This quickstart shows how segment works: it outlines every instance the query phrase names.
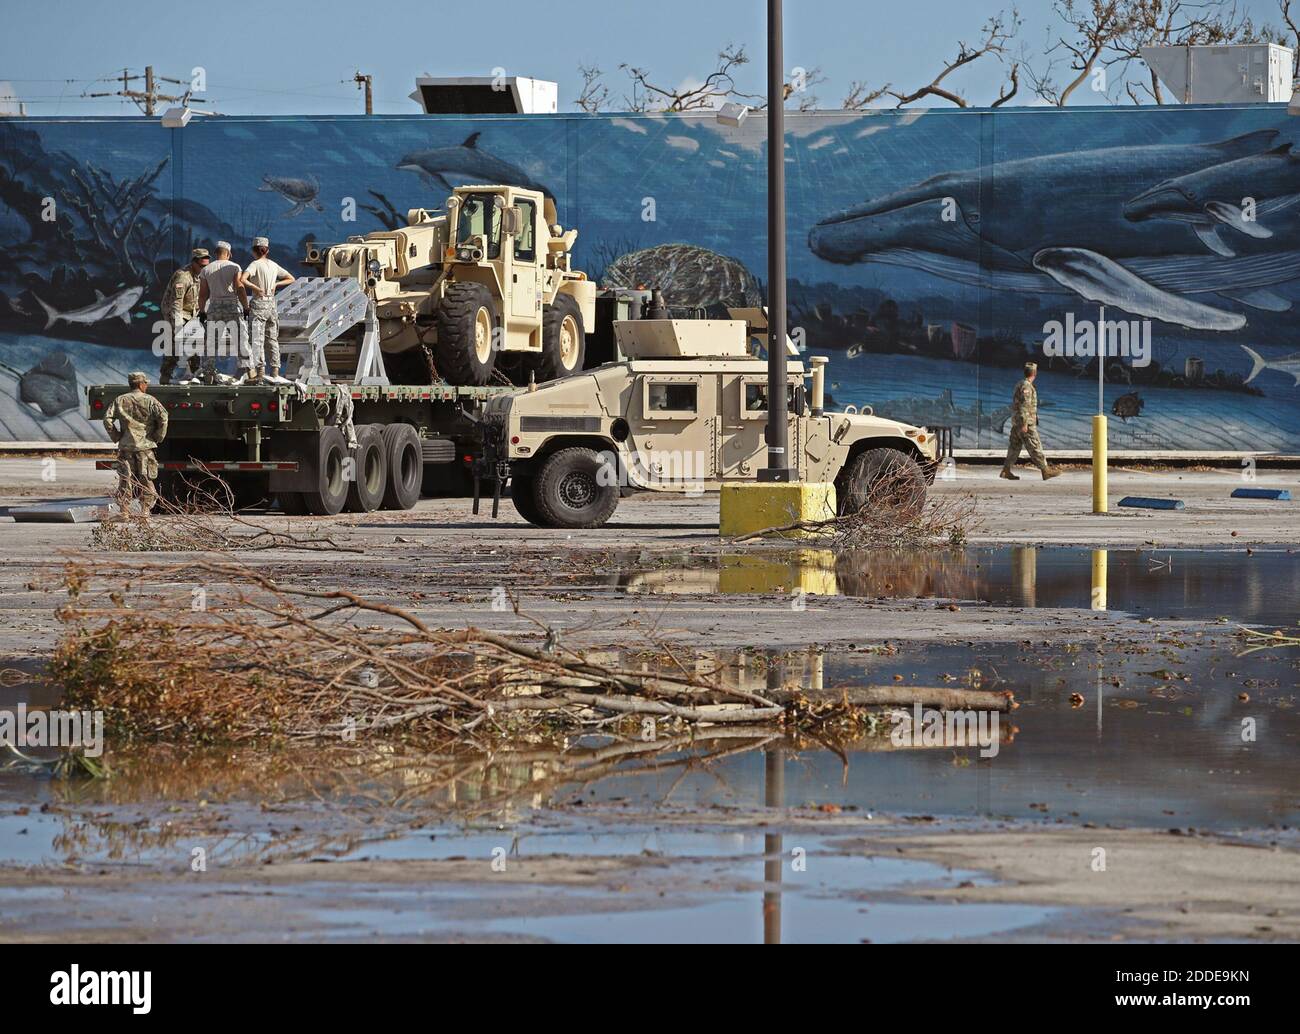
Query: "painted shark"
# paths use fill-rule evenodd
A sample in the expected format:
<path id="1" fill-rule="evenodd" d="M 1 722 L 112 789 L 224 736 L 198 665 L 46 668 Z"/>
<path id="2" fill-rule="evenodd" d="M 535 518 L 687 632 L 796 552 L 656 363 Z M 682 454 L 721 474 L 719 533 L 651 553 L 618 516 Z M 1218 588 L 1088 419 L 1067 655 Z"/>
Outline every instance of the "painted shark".
<path id="1" fill-rule="evenodd" d="M 290 218 L 302 213 L 309 207 L 319 211 L 324 211 L 323 206 L 316 200 L 320 189 L 319 183 L 313 175 L 308 178 L 279 177 L 266 174 L 263 178 L 263 184 L 258 187 L 258 191 L 271 191 L 279 194 L 292 205 L 291 209 L 283 214 L 283 218 Z"/>
<path id="2" fill-rule="evenodd" d="M 49 328 L 59 321 L 89 325 L 115 317 L 130 325 L 130 309 L 138 302 L 143 294 L 144 288 L 140 286 L 133 286 L 107 297 L 96 288 L 96 301 L 81 308 L 60 312 L 47 304 L 33 293 L 33 297 L 41 307 L 46 316 L 45 330 Z"/>
<path id="3" fill-rule="evenodd" d="M 1266 359 L 1248 346 L 1240 345 L 1252 360 L 1253 366 L 1251 372 L 1245 379 L 1244 383 L 1249 383 L 1265 370 L 1273 370 L 1293 377 L 1295 381 L 1295 386 L 1300 386 L 1300 352 L 1294 353 L 1274 359 Z"/>
<path id="4" fill-rule="evenodd" d="M 1223 305 L 1224 299 L 1272 309 L 1276 305 L 1263 289 L 1300 277 L 1300 249 L 1288 235 L 1249 238 L 1252 246 L 1240 255 L 1210 254 L 1175 221 L 1143 217 L 1143 208 L 1134 206 L 1133 183 L 1162 183 L 1268 153 L 1278 132 L 1265 130 L 1210 144 L 1165 144 L 1085 150 L 1003 162 L 990 169 L 945 173 L 822 219 L 809 233 L 809 248 L 823 260 L 846 264 L 871 261 L 907 266 L 962 283 L 1035 293 L 1065 293 L 1141 316 L 1194 329 L 1229 331 L 1245 326 L 1246 316 Z"/>
<path id="5" fill-rule="evenodd" d="M 449 194 L 453 189 L 452 176 L 460 183 L 492 185 L 513 185 L 539 191 L 548 196 L 553 196 L 547 188 L 536 182 L 518 167 L 477 147 L 481 131 L 472 132 L 460 145 L 429 149 L 406 154 L 398 162 L 397 169 L 417 172 Z"/>

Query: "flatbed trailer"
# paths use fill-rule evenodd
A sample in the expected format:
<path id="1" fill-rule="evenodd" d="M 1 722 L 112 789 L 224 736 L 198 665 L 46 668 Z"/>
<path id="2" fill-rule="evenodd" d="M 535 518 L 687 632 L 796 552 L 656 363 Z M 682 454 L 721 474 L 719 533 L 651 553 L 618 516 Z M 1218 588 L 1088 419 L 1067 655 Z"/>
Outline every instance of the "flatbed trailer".
<path id="1" fill-rule="evenodd" d="M 470 494 L 472 459 L 481 453 L 480 412 L 486 399 L 518 388 L 510 386 L 343 384 L 150 385 L 149 392 L 167 408 L 170 429 L 158 452 L 160 467 L 159 492 L 166 498 L 181 500 L 194 491 L 221 492 L 217 477 L 230 489 L 238 508 L 276 500 L 285 512 L 330 515 L 344 510 L 409 509 L 424 494 Z M 88 417 L 99 420 L 116 396 L 131 390 L 124 385 L 93 385 L 87 391 Z M 97 467 L 112 468 L 112 460 L 101 460 Z"/>

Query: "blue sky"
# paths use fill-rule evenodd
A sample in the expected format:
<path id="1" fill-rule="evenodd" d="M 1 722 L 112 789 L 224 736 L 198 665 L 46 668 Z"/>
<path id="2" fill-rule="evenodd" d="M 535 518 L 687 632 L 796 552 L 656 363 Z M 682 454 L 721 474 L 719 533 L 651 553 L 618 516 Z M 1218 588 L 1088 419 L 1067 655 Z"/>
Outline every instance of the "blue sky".
<path id="1" fill-rule="evenodd" d="M 130 0 L 113 5 L 87 0 L 47 0 L 31 4 L 5 4 L 0 42 L 0 80 L 9 80 L 34 115 L 132 114 L 136 108 L 125 100 L 83 100 L 82 92 L 117 88 L 89 80 L 152 63 L 158 73 L 186 79 L 195 66 L 206 68 L 210 107 L 229 114 L 357 113 L 363 100 L 351 77 L 358 68 L 374 76 L 376 112 L 409 113 L 418 110 L 408 97 L 417 74 L 491 75 L 494 68 L 559 81 L 561 110 L 571 110 L 580 85 L 579 64 L 600 64 L 617 93 L 626 81 L 617 68 L 622 61 L 647 68 L 656 80 L 674 86 L 709 72 L 718 49 L 729 42 L 745 45 L 754 60 L 742 77 L 743 88 L 762 92 L 766 7 L 762 0 L 658 0 L 651 4 L 541 4 L 512 0 L 455 4 L 428 0 L 391 0 L 375 5 L 329 0 L 289 5 L 171 4 Z M 815 89 L 823 107 L 838 107 L 851 79 L 913 88 L 928 80 L 963 39 L 974 42 L 986 17 L 1004 5 L 997 0 L 916 0 L 888 4 L 875 0 L 786 0 L 786 65 L 820 69 L 829 81 Z M 950 80 L 975 103 L 986 103 L 996 95 L 1000 71 L 992 63 L 963 70 Z M 1050 23 L 1050 0 L 1021 0 L 1024 42 L 1039 55 Z M 1277 22 L 1274 0 L 1239 0 L 1240 8 L 1258 21 Z M 1097 103 L 1097 95 L 1085 93 L 1078 102 Z"/>

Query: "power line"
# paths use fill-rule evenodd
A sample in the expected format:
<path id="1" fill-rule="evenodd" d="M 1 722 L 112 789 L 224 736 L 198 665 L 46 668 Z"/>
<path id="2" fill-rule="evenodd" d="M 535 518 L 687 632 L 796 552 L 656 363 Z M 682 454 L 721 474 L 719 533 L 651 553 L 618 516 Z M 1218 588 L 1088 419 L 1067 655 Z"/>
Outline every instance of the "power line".
<path id="1" fill-rule="evenodd" d="M 116 91 L 83 93 L 83 97 L 92 98 L 118 96 L 132 100 L 145 115 L 153 117 L 158 101 L 178 102 L 186 106 L 192 103 L 206 103 L 205 99 L 192 97 L 189 81 L 161 76 L 155 76 L 153 66 L 147 65 L 143 75 L 131 75 L 129 69 L 124 68 L 120 77 L 116 77 L 122 82 L 123 88 Z M 188 87 L 183 95 L 174 95 L 159 93 L 158 83 L 170 83 Z M 145 81 L 143 91 L 131 88 L 130 83 L 141 80 Z"/>

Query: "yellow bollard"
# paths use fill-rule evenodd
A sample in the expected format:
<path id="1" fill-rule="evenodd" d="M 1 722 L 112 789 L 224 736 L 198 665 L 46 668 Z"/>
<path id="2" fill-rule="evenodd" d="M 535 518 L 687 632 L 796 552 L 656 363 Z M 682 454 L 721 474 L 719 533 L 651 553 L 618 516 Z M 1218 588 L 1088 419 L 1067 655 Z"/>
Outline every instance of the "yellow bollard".
<path id="1" fill-rule="evenodd" d="M 1091 587 L 1091 609 L 1095 611 L 1107 611 L 1108 565 L 1108 551 L 1104 549 L 1093 549 L 1091 555 L 1092 560 L 1091 571 L 1092 582 Z"/>
<path id="2" fill-rule="evenodd" d="M 1099 413 L 1093 417 L 1092 429 L 1093 433 L 1093 449 L 1092 464 L 1093 506 L 1092 513 L 1097 514 L 1108 513 L 1108 474 L 1107 417 Z"/>

